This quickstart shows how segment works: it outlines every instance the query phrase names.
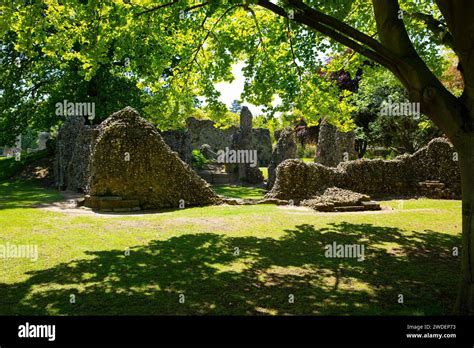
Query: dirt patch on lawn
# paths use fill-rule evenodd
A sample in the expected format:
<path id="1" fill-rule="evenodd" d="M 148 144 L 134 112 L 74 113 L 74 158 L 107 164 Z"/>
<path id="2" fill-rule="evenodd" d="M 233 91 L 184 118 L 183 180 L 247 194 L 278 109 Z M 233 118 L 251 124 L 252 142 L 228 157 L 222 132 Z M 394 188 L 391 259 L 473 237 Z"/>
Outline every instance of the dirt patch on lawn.
<path id="1" fill-rule="evenodd" d="M 337 212 L 318 212 L 308 207 L 296 206 L 277 206 L 278 209 L 284 210 L 292 214 L 298 215 L 320 215 L 324 216 L 341 215 L 347 214 L 350 215 L 366 215 L 389 214 L 403 212 L 423 212 L 444 213 L 445 211 L 441 209 L 426 208 L 410 209 L 395 209 L 391 207 L 387 206 L 382 206 L 381 210 L 371 211 L 359 211 Z"/>
<path id="2" fill-rule="evenodd" d="M 218 217 L 208 218 L 183 218 L 174 218 L 171 220 L 167 220 L 167 226 L 179 226 L 192 225 L 195 227 L 197 226 L 205 228 L 206 232 L 210 232 L 215 231 L 220 232 L 231 231 L 235 229 L 234 225 L 235 226 L 239 226 L 237 222 L 233 223 L 233 218 L 222 218 Z"/>

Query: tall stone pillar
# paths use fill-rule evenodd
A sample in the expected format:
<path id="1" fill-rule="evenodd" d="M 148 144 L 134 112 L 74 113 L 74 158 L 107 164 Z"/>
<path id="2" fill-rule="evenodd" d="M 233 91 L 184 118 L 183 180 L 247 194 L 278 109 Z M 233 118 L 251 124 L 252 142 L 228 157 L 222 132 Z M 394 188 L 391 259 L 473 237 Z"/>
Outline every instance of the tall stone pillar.
<path id="1" fill-rule="evenodd" d="M 315 157 L 315 162 L 320 163 L 323 165 L 332 167 L 337 166 L 340 162 L 345 161 L 352 160 L 357 158 L 357 154 L 355 150 L 355 136 L 354 132 L 341 132 L 334 126 L 328 123 L 326 119 L 323 119 L 320 124 L 319 134 L 316 154 Z"/>
<path id="2" fill-rule="evenodd" d="M 275 182 L 276 178 L 276 169 L 280 163 L 284 161 L 284 160 L 297 158 L 297 146 L 294 131 L 288 127 L 278 133 L 278 140 L 275 148 L 272 153 L 270 164 L 268 168 L 268 175 L 267 188 L 270 189 L 272 188 Z"/>
<path id="3" fill-rule="evenodd" d="M 252 125 L 253 117 L 247 106 L 243 106 L 240 115 L 240 126 L 236 133 L 233 135 L 232 144 L 232 149 L 237 151 L 244 150 L 249 152 L 256 149 L 252 149 Z M 254 184 L 263 182 L 263 175 L 257 166 L 251 167 L 250 163 L 238 163 L 237 166 L 239 181 L 243 181 L 249 183 Z"/>

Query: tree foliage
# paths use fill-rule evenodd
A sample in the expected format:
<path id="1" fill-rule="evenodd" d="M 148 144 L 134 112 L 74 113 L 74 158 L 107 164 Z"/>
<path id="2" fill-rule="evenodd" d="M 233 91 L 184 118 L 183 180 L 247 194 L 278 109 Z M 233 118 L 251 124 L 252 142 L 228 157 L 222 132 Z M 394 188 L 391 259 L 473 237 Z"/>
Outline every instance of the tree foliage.
<path id="1" fill-rule="evenodd" d="M 112 111 L 127 105 L 135 106 L 162 129 L 174 128 L 184 124 L 184 119 L 201 106 L 196 97 L 205 98 L 207 114 L 218 123 L 224 124 L 227 118 L 227 107 L 219 101 L 219 93 L 215 87 L 215 82 L 232 80 L 232 64 L 244 61 L 245 86 L 242 100 L 264 107 L 268 115 L 300 110 L 310 125 L 315 125 L 321 116 L 329 117 L 333 123 L 346 130 L 354 127 L 351 117 L 350 92 L 342 99 L 332 80 L 323 77 L 343 67 L 349 71 L 363 58 L 339 44 L 329 41 L 319 33 L 266 10 L 253 1 L 203 1 L 101 0 L 32 0 L 27 2 L 15 1 L 2 3 L 2 64 L 8 67 L 2 70 L 2 116 L 0 125 L 5 131 L 15 125 L 19 132 L 28 125 L 44 129 L 58 123 L 52 108 L 57 100 L 94 101 L 99 109 L 99 121 Z M 375 25 L 368 1 L 312 1 L 307 3 L 370 33 L 375 33 Z M 421 44 L 426 37 L 414 18 L 410 19 L 414 38 L 431 66 L 439 68 L 441 59 L 435 43 Z M 405 5 L 406 10 L 416 9 L 414 2 L 408 0 Z M 283 102 L 276 106 L 271 105 L 277 94 Z M 17 68 L 13 63 L 18 56 L 21 60 L 21 68 Z M 328 63 L 326 57 L 330 54 L 334 58 Z"/>

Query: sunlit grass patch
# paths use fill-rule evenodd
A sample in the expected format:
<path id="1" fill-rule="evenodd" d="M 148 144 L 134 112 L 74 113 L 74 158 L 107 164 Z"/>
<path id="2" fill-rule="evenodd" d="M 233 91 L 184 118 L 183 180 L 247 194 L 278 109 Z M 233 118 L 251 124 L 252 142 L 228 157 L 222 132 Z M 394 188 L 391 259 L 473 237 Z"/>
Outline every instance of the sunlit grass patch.
<path id="1" fill-rule="evenodd" d="M 262 198 L 266 194 L 266 190 L 262 188 L 254 187 L 250 186 L 228 185 L 215 185 L 213 187 L 216 193 L 223 196 L 230 198 L 253 199 L 258 199 Z"/>

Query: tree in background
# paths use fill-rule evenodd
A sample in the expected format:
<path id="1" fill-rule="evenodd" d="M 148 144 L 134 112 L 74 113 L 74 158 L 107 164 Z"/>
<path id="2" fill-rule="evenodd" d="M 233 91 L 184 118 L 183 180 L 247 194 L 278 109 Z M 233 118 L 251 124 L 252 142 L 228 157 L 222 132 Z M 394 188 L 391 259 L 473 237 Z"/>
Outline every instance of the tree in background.
<path id="1" fill-rule="evenodd" d="M 9 31 L 3 35 L 3 41 L 0 47 L 0 60 L 2 67 L 0 71 L 0 144 L 11 145 L 18 134 L 25 133 L 30 128 L 37 131 L 44 130 L 49 130 L 64 121 L 64 117 L 56 116 L 56 103 L 61 103 L 65 100 L 72 102 L 85 102 L 94 103 L 96 116 L 92 122 L 99 123 L 112 113 L 126 106 L 132 106 L 141 111 L 143 107 L 143 93 L 137 86 L 137 81 L 135 77 L 126 75 L 126 64 L 109 60 L 105 61 L 88 80 L 84 79 L 81 65 L 76 58 L 59 64 L 56 57 L 50 57 L 36 47 L 37 54 L 30 57 L 14 50 L 16 33 Z"/>
<path id="2" fill-rule="evenodd" d="M 230 107 L 230 111 L 234 113 L 240 113 L 242 106 L 238 100 L 233 100 L 233 101 Z"/>
<path id="3" fill-rule="evenodd" d="M 357 126 L 356 131 L 356 141 L 357 149 L 360 159 L 364 154 L 368 145 L 385 147 L 390 148 L 398 153 L 412 153 L 424 146 L 432 139 L 443 134 L 425 115 L 383 115 L 382 111 L 383 105 L 389 101 L 393 103 L 409 103 L 408 93 L 404 87 L 388 72 L 379 68 L 366 68 L 358 87 L 357 96 L 354 100 L 356 108 L 353 114 L 354 120 Z"/>

